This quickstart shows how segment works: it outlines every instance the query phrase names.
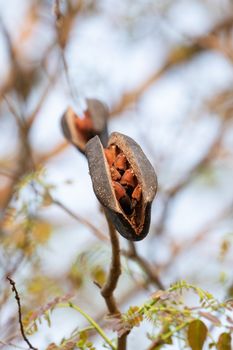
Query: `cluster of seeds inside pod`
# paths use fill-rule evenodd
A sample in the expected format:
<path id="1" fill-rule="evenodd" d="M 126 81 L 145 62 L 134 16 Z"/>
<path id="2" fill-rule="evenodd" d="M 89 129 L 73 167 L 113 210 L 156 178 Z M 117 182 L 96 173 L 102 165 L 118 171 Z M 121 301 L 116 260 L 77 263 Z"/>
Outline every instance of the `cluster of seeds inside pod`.
<path id="1" fill-rule="evenodd" d="M 130 164 L 125 155 L 121 149 L 115 145 L 110 145 L 108 148 L 104 149 L 106 158 L 109 166 L 112 182 L 116 197 L 123 211 L 133 226 L 138 227 L 140 223 L 142 203 L 142 189 L 134 172 Z"/>
<path id="2" fill-rule="evenodd" d="M 82 118 L 81 118 L 78 116 L 76 116 L 75 121 L 75 126 L 77 131 L 82 139 L 85 143 L 93 137 L 95 136 L 94 126 L 89 113 L 87 109 L 84 113 L 84 117 Z"/>

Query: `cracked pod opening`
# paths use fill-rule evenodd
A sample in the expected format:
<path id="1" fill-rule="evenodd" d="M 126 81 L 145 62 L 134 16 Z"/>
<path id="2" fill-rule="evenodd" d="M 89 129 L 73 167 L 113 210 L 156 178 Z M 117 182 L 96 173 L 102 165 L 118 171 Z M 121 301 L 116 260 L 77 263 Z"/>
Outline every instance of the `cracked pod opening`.
<path id="1" fill-rule="evenodd" d="M 62 127 L 63 132 L 65 137 L 83 153 L 84 153 L 85 147 L 88 141 L 96 135 L 98 135 L 104 145 L 106 145 L 108 133 L 107 128 L 108 110 L 106 106 L 100 101 L 95 99 L 86 99 L 87 109 L 83 112 L 83 116 L 81 117 L 75 113 L 73 109 L 70 106 L 64 114 L 61 121 Z"/>
<path id="2" fill-rule="evenodd" d="M 88 160 L 89 169 L 94 191 L 101 204 L 107 209 L 107 213 L 118 231 L 123 236 L 127 239 L 137 241 L 141 240 L 148 234 L 150 223 L 151 204 L 156 193 L 157 187 L 157 180 L 155 172 L 151 164 L 138 144 L 128 136 L 116 132 L 111 134 L 106 148 L 101 144 L 100 139 L 96 136 L 87 143 L 85 152 Z"/>
<path id="3" fill-rule="evenodd" d="M 112 185 L 114 189 L 116 198 L 123 212 L 127 218 L 134 229 L 136 234 L 140 234 L 141 227 L 143 224 L 143 208 L 142 201 L 143 203 L 142 187 L 139 180 L 135 174 L 133 169 L 129 161 L 126 156 L 120 148 L 115 145 L 110 145 L 108 148 L 104 149 L 105 154 L 108 164 L 112 182 Z"/>

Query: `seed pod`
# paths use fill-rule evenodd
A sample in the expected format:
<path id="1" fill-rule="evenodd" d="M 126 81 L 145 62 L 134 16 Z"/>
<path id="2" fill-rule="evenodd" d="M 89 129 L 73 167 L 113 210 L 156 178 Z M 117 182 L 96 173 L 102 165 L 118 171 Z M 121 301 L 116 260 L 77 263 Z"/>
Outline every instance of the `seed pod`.
<path id="1" fill-rule="evenodd" d="M 121 235 L 129 240 L 138 241 L 143 239 L 148 234 L 150 223 L 151 204 L 157 191 L 157 180 L 155 172 L 151 164 L 143 152 L 140 146 L 131 138 L 119 133 L 115 132 L 110 135 L 108 146 L 108 150 L 114 146 L 116 150 L 116 159 L 120 155 L 126 157 L 124 162 L 126 167 L 124 174 L 128 178 L 129 169 L 134 178 L 132 185 L 135 187 L 122 184 L 121 180 L 114 180 L 112 176 L 111 167 L 106 156 L 106 153 L 97 135 L 87 143 L 85 152 L 88 160 L 90 175 L 92 180 L 94 192 L 101 203 L 106 209 L 108 215 Z"/>
<path id="2" fill-rule="evenodd" d="M 94 99 L 86 99 L 87 109 L 84 113 L 84 117 L 80 118 L 73 110 L 70 106 L 63 116 L 61 122 L 63 133 L 67 140 L 73 144 L 83 153 L 85 152 L 85 145 L 90 139 L 96 135 L 100 136 L 100 139 L 105 147 L 107 143 L 108 134 L 107 127 L 107 121 L 109 113 L 107 108 L 101 101 Z"/>

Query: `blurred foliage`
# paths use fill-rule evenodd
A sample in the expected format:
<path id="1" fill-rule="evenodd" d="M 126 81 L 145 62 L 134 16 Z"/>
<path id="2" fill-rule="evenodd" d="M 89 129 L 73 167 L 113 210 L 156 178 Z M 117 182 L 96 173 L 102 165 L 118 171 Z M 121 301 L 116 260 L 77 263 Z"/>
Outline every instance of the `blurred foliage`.
<path id="1" fill-rule="evenodd" d="M 0 240 L 0 349 L 22 346 L 18 315 L 7 277 L 12 275 L 18 286 L 22 309 L 24 327 L 28 336 L 36 335 L 44 319 L 51 328 L 51 338 L 46 340 L 46 350 L 69 349 L 97 349 L 95 336 L 99 336 L 105 348 L 117 349 L 116 337 L 124 334 L 134 329 L 138 336 L 132 348 L 139 347 L 137 339 L 145 339 L 149 350 L 187 348 L 194 350 L 204 349 L 231 350 L 233 329 L 232 222 L 233 199 L 232 186 L 233 78 L 232 74 L 233 52 L 233 6 L 230 0 L 201 1 L 139 0 L 133 2 L 129 0 L 76 0 L 46 1 L 42 0 L 20 1 L 15 0 L 1 5 L 0 28 L 2 57 L 0 64 Z M 159 191 L 153 212 L 150 236 L 134 249 L 121 240 L 122 274 L 116 294 L 119 307 L 130 305 L 127 312 L 106 318 L 106 309 L 99 305 L 99 289 L 106 281 L 110 263 L 110 247 L 101 213 L 97 210 L 77 213 L 76 203 L 84 202 L 85 195 L 77 197 L 72 211 L 64 203 L 71 193 L 59 183 L 61 174 L 66 178 L 67 168 L 75 179 L 83 170 L 83 163 L 79 163 L 58 131 L 61 111 L 71 104 L 78 108 L 82 107 L 82 97 L 93 92 L 109 104 L 111 115 L 109 122 L 110 129 L 117 127 L 136 136 L 156 167 L 159 179 Z M 64 311 L 63 322 L 67 323 L 67 309 L 75 310 L 84 317 L 69 336 L 60 335 L 60 341 L 53 342 L 51 314 L 59 307 Z M 135 299 L 142 291 L 145 301 L 142 305 L 135 305 Z M 161 279 L 168 288 L 158 290 L 157 277 Z M 141 327 L 143 322 L 148 322 L 150 328 L 146 334 Z M 190 200 L 183 205 L 180 216 L 179 206 L 185 196 Z M 109 339 L 107 326 L 114 331 L 113 339 Z M 70 239 L 74 239 L 73 253 L 69 253 Z M 173 100 L 178 100 L 181 92 L 183 102 L 178 106 Z M 87 186 L 80 181 L 77 185 L 85 192 Z M 191 282 L 174 282 L 181 277 Z M 185 224 L 175 226 L 173 218 Z M 54 141 L 54 130 L 61 137 Z M 76 236 L 80 237 L 80 244 L 75 243 Z M 147 294 L 155 290 L 149 301 Z M 85 245 L 82 240 L 84 233 L 87 237 Z M 59 268 L 53 273 L 52 265 Z M 95 289 L 89 288 L 93 281 Z M 60 243 L 59 253 L 55 250 Z M 143 62 L 138 63 L 139 55 Z M 191 214 L 185 211 L 190 207 Z M 85 313 L 86 308 L 92 317 Z"/>

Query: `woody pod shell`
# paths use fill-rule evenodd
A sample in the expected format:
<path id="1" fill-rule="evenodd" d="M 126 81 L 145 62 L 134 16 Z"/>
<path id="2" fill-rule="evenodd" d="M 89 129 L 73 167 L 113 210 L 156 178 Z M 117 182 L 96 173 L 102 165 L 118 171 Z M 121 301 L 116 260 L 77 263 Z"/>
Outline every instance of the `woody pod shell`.
<path id="1" fill-rule="evenodd" d="M 139 145 L 131 138 L 118 132 L 114 132 L 109 136 L 108 146 L 115 145 L 125 154 L 128 162 L 132 168 L 142 189 L 141 210 L 140 224 L 137 228 L 131 222 L 122 209 L 116 197 L 107 160 L 105 156 L 104 149 L 98 136 L 93 137 L 86 145 L 85 153 L 88 161 L 89 169 L 94 191 L 99 201 L 106 209 L 107 214 L 117 230 L 122 236 L 131 241 L 139 241 L 146 237 L 149 231 L 151 214 L 151 205 L 157 191 L 157 178 L 153 167 Z"/>
<path id="2" fill-rule="evenodd" d="M 89 139 L 96 135 L 99 136 L 103 145 L 106 146 L 108 138 L 107 121 L 109 116 L 109 112 L 108 108 L 104 103 L 97 99 L 87 98 L 86 101 L 87 108 L 86 110 L 90 117 L 91 121 L 93 125 L 93 129 Z M 85 147 L 86 143 L 77 131 L 75 124 L 75 119 L 78 117 L 71 107 L 69 107 L 62 116 L 61 123 L 63 133 L 67 140 L 73 144 L 81 153 L 85 154 Z"/>

